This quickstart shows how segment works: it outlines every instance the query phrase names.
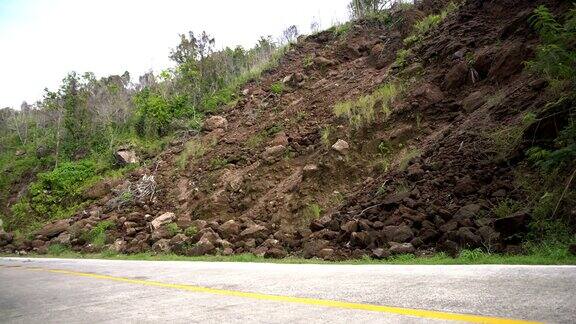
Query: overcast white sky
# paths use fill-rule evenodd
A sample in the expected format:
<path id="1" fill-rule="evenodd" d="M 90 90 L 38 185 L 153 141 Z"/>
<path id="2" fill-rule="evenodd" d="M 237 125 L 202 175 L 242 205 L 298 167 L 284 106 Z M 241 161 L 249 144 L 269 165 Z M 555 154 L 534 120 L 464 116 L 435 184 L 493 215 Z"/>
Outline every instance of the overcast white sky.
<path id="1" fill-rule="evenodd" d="M 0 107 L 10 106 L 16 108 L 25 100 L 31 103 L 41 98 L 45 87 L 55 90 L 68 71 L 93 72 L 99 77 L 129 71 L 133 79 L 149 70 L 159 71 L 171 65 L 168 58 L 169 52 L 179 41 L 178 34 L 191 30 L 198 34 L 204 29 L 216 38 L 217 48 L 240 45 L 250 48 L 261 35 L 272 35 L 275 39 L 288 25 L 296 24 L 301 32 L 308 33 L 311 21 L 316 20 L 325 28 L 347 19 L 346 7 L 349 0 L 226 0 L 215 1 L 152 0 L 0 0 Z"/>

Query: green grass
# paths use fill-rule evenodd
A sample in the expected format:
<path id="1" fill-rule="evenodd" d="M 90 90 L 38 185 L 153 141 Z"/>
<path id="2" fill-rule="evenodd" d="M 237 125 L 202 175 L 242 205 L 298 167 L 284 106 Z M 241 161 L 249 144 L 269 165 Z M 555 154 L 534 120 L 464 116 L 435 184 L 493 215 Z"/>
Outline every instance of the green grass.
<path id="1" fill-rule="evenodd" d="M 270 87 L 271 92 L 278 95 L 282 94 L 283 90 L 284 92 L 284 87 L 283 83 L 279 82 L 275 82 L 277 83 L 273 83 Z"/>
<path id="2" fill-rule="evenodd" d="M 508 255 L 488 253 L 478 250 L 463 250 L 458 258 L 453 258 L 443 253 L 438 253 L 429 257 L 417 257 L 413 255 L 401 255 L 382 260 L 378 260 L 367 257 L 359 259 L 340 261 L 326 261 L 319 259 L 307 259 L 292 257 L 281 259 L 268 259 L 251 254 L 241 254 L 230 256 L 204 256 L 192 257 L 169 254 L 162 254 L 142 253 L 127 255 L 116 254 L 109 251 L 96 254 L 82 254 L 68 250 L 57 255 L 48 255 L 48 257 L 92 259 L 137 260 L 156 261 L 180 261 L 237 262 L 270 263 L 289 264 L 388 264 L 411 265 L 461 265 L 484 264 L 510 264 L 533 265 L 576 265 L 576 256 L 570 255 L 566 247 L 562 245 L 542 245 L 529 248 L 528 253 L 524 255 Z M 26 257 L 47 257 L 46 255 L 37 255 L 31 254 Z"/>
<path id="3" fill-rule="evenodd" d="M 189 161 L 197 159 L 203 156 L 207 149 L 197 140 L 194 139 L 187 142 L 184 149 L 180 155 L 176 158 L 176 163 L 179 169 L 184 169 Z"/>
<path id="4" fill-rule="evenodd" d="M 393 83 L 386 83 L 378 88 L 372 93 L 368 95 L 362 96 L 355 100 L 350 100 L 338 103 L 334 106 L 333 111 L 336 117 L 345 117 L 352 128 L 357 129 L 370 124 L 376 119 L 377 113 L 376 109 L 379 104 L 380 112 L 386 117 L 390 115 L 392 102 L 401 94 L 402 88 L 400 85 Z"/>

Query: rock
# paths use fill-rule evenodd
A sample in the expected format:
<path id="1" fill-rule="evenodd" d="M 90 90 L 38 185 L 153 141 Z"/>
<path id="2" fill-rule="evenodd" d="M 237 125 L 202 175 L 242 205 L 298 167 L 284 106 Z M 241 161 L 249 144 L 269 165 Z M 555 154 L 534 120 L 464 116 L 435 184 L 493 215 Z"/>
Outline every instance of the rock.
<path id="1" fill-rule="evenodd" d="M 287 255 L 286 251 L 284 249 L 278 248 L 270 248 L 264 253 L 264 257 L 267 258 L 271 258 L 278 259 L 285 258 Z"/>
<path id="2" fill-rule="evenodd" d="M 390 256 L 390 252 L 388 250 L 381 248 L 377 248 L 372 250 L 372 257 L 376 259 L 384 259 L 389 257 Z"/>
<path id="3" fill-rule="evenodd" d="M 498 190 L 497 190 L 492 193 L 492 197 L 498 198 L 502 198 L 506 196 L 506 190 L 504 189 L 500 189 Z"/>
<path id="4" fill-rule="evenodd" d="M 128 149 L 120 149 L 115 152 L 115 158 L 117 163 L 122 166 L 130 164 L 135 164 L 139 162 L 139 160 L 135 151 Z"/>
<path id="5" fill-rule="evenodd" d="M 469 70 L 468 66 L 466 62 L 459 62 L 451 68 L 448 72 L 445 77 L 445 84 L 446 88 L 450 90 L 462 86 L 466 84 Z"/>
<path id="6" fill-rule="evenodd" d="M 460 249 L 457 243 L 453 241 L 449 240 L 447 240 L 438 245 L 438 250 L 445 252 L 450 256 L 454 258 L 458 256 L 460 251 Z"/>
<path id="7" fill-rule="evenodd" d="M 125 252 L 127 245 L 126 241 L 122 240 L 124 239 L 118 238 L 120 239 L 116 239 L 114 243 L 111 245 L 110 250 L 117 253 L 121 253 Z"/>
<path id="8" fill-rule="evenodd" d="M 345 141 L 341 139 L 338 139 L 335 144 L 333 144 L 331 148 L 337 152 L 343 155 L 347 154 L 349 148 L 349 144 Z"/>
<path id="9" fill-rule="evenodd" d="M 240 232 L 241 231 L 241 227 L 239 223 L 238 223 L 234 220 L 229 220 L 219 226 L 219 232 L 223 238 L 229 238 L 233 236 L 237 236 Z"/>
<path id="10" fill-rule="evenodd" d="M 283 145 L 275 145 L 277 146 L 269 147 L 265 148 L 264 152 L 262 154 L 262 158 L 268 162 L 273 162 L 278 160 L 284 153 L 286 149 L 287 148 Z"/>
<path id="11" fill-rule="evenodd" d="M 212 131 L 217 129 L 221 129 L 226 130 L 228 127 L 228 123 L 227 119 L 221 116 L 212 116 L 208 118 L 207 118 L 204 123 L 203 125 L 203 129 L 207 131 Z"/>
<path id="12" fill-rule="evenodd" d="M 440 102 L 444 99 L 445 95 L 439 87 L 432 83 L 423 83 L 415 89 L 412 93 L 413 98 L 416 100 L 421 109 L 426 109 Z M 411 129 L 403 131 L 412 133 L 413 129 L 409 128 Z"/>
<path id="13" fill-rule="evenodd" d="M 462 106 L 465 112 L 470 113 L 476 110 L 482 106 L 486 101 L 486 94 L 483 93 L 485 92 L 479 91 L 475 91 L 468 95 L 462 102 Z"/>
<path id="14" fill-rule="evenodd" d="M 207 228 L 209 229 L 202 230 L 204 231 L 200 239 L 199 238 L 199 242 L 208 242 L 214 245 L 215 245 L 217 241 L 221 239 L 217 233 L 212 230 L 213 229 Z"/>
<path id="15" fill-rule="evenodd" d="M 271 146 L 277 146 L 279 145 L 288 146 L 289 142 L 289 141 L 288 137 L 285 132 L 278 132 L 274 137 L 268 144 Z"/>
<path id="16" fill-rule="evenodd" d="M 394 226 L 385 226 L 382 231 L 382 234 L 387 242 L 394 242 L 401 243 L 408 242 L 414 238 L 412 230 L 407 225 Z"/>
<path id="17" fill-rule="evenodd" d="M 478 191 L 478 186 L 476 182 L 472 180 L 473 179 L 469 176 L 462 177 L 464 178 L 459 179 L 457 183 L 454 188 L 454 193 L 458 196 L 462 197 L 463 196 L 469 195 L 474 193 Z"/>
<path id="18" fill-rule="evenodd" d="M 477 204 L 469 204 L 462 207 L 455 213 L 454 217 L 456 220 L 463 219 L 469 219 L 473 218 L 477 215 L 481 208 L 481 206 Z"/>
<path id="19" fill-rule="evenodd" d="M 170 252 L 171 248 L 170 247 L 170 241 L 167 239 L 160 239 L 152 245 L 152 250 L 157 253 L 166 253 Z"/>
<path id="20" fill-rule="evenodd" d="M 417 237 L 413 239 L 409 242 L 416 248 L 418 248 L 423 245 L 424 245 L 424 241 L 419 237 Z"/>
<path id="21" fill-rule="evenodd" d="M 260 225 L 255 224 L 251 226 L 250 226 L 240 233 L 240 236 L 244 238 L 251 237 L 257 237 L 266 236 L 265 233 L 266 229 L 265 227 Z"/>
<path id="22" fill-rule="evenodd" d="M 459 238 L 461 245 L 471 248 L 474 248 L 480 246 L 481 242 L 481 237 L 478 235 L 474 234 L 473 229 L 474 228 L 466 227 L 462 227 L 458 229 L 457 233 L 457 237 Z"/>
<path id="23" fill-rule="evenodd" d="M 152 229 L 156 230 L 160 228 L 164 225 L 172 222 L 176 217 L 174 213 L 170 212 L 167 212 L 155 218 L 150 224 Z"/>
<path id="24" fill-rule="evenodd" d="M 494 222 L 494 229 L 501 234 L 504 238 L 520 233 L 527 231 L 527 225 L 530 218 L 530 215 L 525 212 L 521 211 L 517 212 L 510 216 L 497 219 Z"/>
<path id="25" fill-rule="evenodd" d="M 197 243 L 192 247 L 186 251 L 186 254 L 192 256 L 199 256 L 211 253 L 215 251 L 215 247 L 212 243 L 205 241 L 200 241 Z"/>
<path id="26" fill-rule="evenodd" d="M 317 67 L 323 68 L 331 66 L 336 64 L 336 62 L 334 60 L 328 59 L 324 57 L 320 56 L 316 57 L 313 60 L 314 65 L 319 66 Z"/>
<path id="27" fill-rule="evenodd" d="M 356 232 L 358 229 L 358 222 L 353 220 L 351 220 L 342 225 L 341 228 L 344 232 L 349 233 Z"/>
<path id="28" fill-rule="evenodd" d="M 400 193 L 394 193 L 387 196 L 386 197 L 382 202 L 382 206 L 387 210 L 391 210 L 399 206 L 403 199 L 408 198 L 410 194 L 409 192 L 402 192 Z"/>
<path id="29" fill-rule="evenodd" d="M 12 233 L 8 233 L 4 232 L 0 227 L 0 247 L 3 247 L 8 245 L 12 243 L 14 239 L 14 235 Z"/>
<path id="30" fill-rule="evenodd" d="M 175 247 L 179 247 L 183 245 L 187 242 L 188 238 L 185 234 L 182 234 L 180 233 L 171 238 L 169 244 L 170 242 L 170 246 L 174 248 Z"/>
<path id="31" fill-rule="evenodd" d="M 390 246 L 389 252 L 393 255 L 398 254 L 410 254 L 415 252 L 415 250 L 414 246 L 410 243 L 405 243 L 389 242 Z"/>
<path id="32" fill-rule="evenodd" d="M 242 90 L 242 95 L 245 96 L 249 95 L 250 93 L 250 89 L 247 88 Z"/>
<path id="33" fill-rule="evenodd" d="M 318 174 L 319 169 L 317 165 L 315 164 L 308 164 L 303 167 L 303 178 L 306 179 L 314 177 L 317 173 Z"/>
<path id="34" fill-rule="evenodd" d="M 36 239 L 37 240 L 32 240 L 31 243 L 31 247 L 34 248 L 38 248 L 45 245 L 46 243 L 46 242 L 42 240 Z"/>
<path id="35" fill-rule="evenodd" d="M 537 91 L 542 89 L 548 86 L 548 82 L 546 79 L 540 78 L 541 79 L 537 79 L 530 82 L 529 85 L 532 89 Z"/>
<path id="36" fill-rule="evenodd" d="M 385 47 L 383 43 L 377 43 L 370 49 L 370 53 L 368 59 L 369 64 L 371 64 L 374 68 L 378 69 L 382 69 L 383 68 L 389 63 L 387 59 L 386 58 L 386 52 L 387 54 Z"/>
<path id="37" fill-rule="evenodd" d="M 50 238 L 54 237 L 65 231 L 70 227 L 69 224 L 68 220 L 60 220 L 53 223 L 44 226 L 37 234 L 45 237 Z"/>
<path id="38" fill-rule="evenodd" d="M 318 257 L 325 260 L 333 260 L 334 258 L 334 250 L 330 248 L 324 248 L 317 252 L 317 257 Z"/>
<path id="39" fill-rule="evenodd" d="M 512 43 L 504 44 L 498 52 L 496 57 L 493 62 L 487 75 L 492 79 L 500 81 L 504 80 L 522 70 L 525 57 L 529 57 L 529 54 L 522 42 L 518 41 Z"/>
<path id="40" fill-rule="evenodd" d="M 314 240 L 316 241 L 312 241 L 304 242 L 302 249 L 303 251 L 303 257 L 306 258 L 311 258 L 317 256 L 319 256 L 319 252 L 323 249 L 328 248 L 329 242 L 330 241 L 324 240 Z"/>
<path id="41" fill-rule="evenodd" d="M 369 246 L 372 240 L 368 232 L 352 232 L 351 235 L 350 240 L 350 244 L 351 246 L 360 247 L 365 247 Z"/>
<path id="42" fill-rule="evenodd" d="M 70 234 L 66 232 L 62 232 L 62 233 L 57 236 L 59 237 L 56 237 L 55 241 L 60 244 L 66 245 L 70 244 L 71 236 Z"/>
<path id="43" fill-rule="evenodd" d="M 229 256 L 233 254 L 234 252 L 235 251 L 231 248 L 225 248 L 224 250 L 223 248 L 222 255 L 227 256 Z"/>

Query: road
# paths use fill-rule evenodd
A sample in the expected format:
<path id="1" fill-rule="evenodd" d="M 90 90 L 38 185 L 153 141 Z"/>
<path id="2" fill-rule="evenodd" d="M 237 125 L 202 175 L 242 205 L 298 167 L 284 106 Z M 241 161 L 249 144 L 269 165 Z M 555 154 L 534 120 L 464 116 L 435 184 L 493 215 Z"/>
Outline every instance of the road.
<path id="1" fill-rule="evenodd" d="M 522 320 L 564 323 L 576 323 L 576 266 L 510 266 L 490 265 L 482 266 L 323 265 L 142 261 L 16 258 L 0 258 L 0 323 L 21 323 L 167 322 L 182 323 L 377 323 L 466 322 L 522 323 Z"/>

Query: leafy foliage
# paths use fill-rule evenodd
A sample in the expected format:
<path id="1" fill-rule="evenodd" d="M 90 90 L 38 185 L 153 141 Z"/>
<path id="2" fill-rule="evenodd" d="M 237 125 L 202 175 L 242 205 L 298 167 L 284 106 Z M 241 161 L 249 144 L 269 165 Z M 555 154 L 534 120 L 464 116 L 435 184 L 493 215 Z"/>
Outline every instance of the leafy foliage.
<path id="1" fill-rule="evenodd" d="M 536 50 L 536 56 L 533 60 L 526 63 L 527 67 L 534 72 L 543 74 L 549 80 L 553 82 L 568 82 L 572 88 L 576 88 L 576 52 L 574 49 L 574 41 L 576 38 L 576 5 L 566 13 L 564 23 L 560 23 L 554 15 L 549 10 L 546 6 L 540 5 L 534 11 L 534 15 L 530 17 L 529 21 L 532 27 L 539 33 L 542 43 Z"/>

